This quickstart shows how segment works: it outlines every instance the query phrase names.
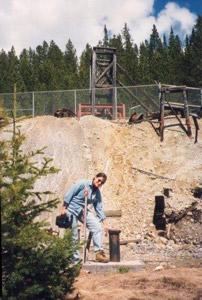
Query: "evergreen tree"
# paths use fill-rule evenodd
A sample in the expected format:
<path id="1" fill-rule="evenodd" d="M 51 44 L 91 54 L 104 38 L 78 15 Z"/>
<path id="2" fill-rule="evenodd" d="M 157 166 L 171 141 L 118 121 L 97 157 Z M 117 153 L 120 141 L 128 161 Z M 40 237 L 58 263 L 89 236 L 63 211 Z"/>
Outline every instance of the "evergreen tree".
<path id="1" fill-rule="evenodd" d="M 139 75 L 141 84 L 146 84 L 151 83 L 151 82 L 150 65 L 149 47 L 149 44 L 147 40 L 145 40 L 145 42 L 140 44 L 140 48 L 139 53 L 140 51 L 139 58 L 139 68 L 138 66 L 139 71 Z"/>
<path id="2" fill-rule="evenodd" d="M 155 25 L 153 25 L 152 32 L 152 34 L 150 36 L 150 40 L 149 45 L 150 53 L 153 54 L 161 50 L 162 48 L 162 43 L 158 33 L 157 29 Z"/>
<path id="3" fill-rule="evenodd" d="M 33 56 L 33 75 L 35 78 L 35 90 L 49 90 L 50 83 L 52 79 L 53 75 L 53 69 L 49 61 L 48 60 L 48 54 L 49 46 L 48 44 L 45 40 L 42 45 L 43 46 L 39 45 L 36 47 L 36 51 L 34 51 Z"/>
<path id="4" fill-rule="evenodd" d="M 3 50 L 1 50 L 0 55 L 0 68 L 1 72 L 0 81 L 0 93 L 7 92 L 9 92 L 8 84 L 9 80 L 8 74 L 9 64 L 8 57 L 5 51 Z"/>
<path id="5" fill-rule="evenodd" d="M 109 41 L 108 32 L 106 25 L 104 27 L 104 33 L 103 46 L 106 47 L 109 45 Z"/>
<path id="6" fill-rule="evenodd" d="M 19 70 L 19 60 L 15 52 L 15 50 L 13 46 L 10 51 L 8 53 L 8 60 L 7 81 L 7 92 L 13 92 L 13 87 L 15 82 L 19 88 L 19 90 L 24 91 L 25 89 L 25 85 Z"/>
<path id="7" fill-rule="evenodd" d="M 163 42 L 160 38 L 157 29 L 155 25 L 153 25 L 152 33 L 150 37 L 150 46 L 149 44 L 150 52 L 150 57 L 149 62 L 150 60 L 150 66 L 151 82 L 155 81 L 165 83 L 169 82 L 168 72 L 169 70 L 168 48 L 167 44 L 167 40 L 165 35 L 163 35 Z"/>
<path id="8" fill-rule="evenodd" d="M 76 54 L 76 50 L 73 45 L 70 39 L 69 39 L 66 45 L 65 54 L 64 52 L 65 71 L 65 76 L 64 81 L 66 89 L 73 89 L 78 87 L 78 60 Z"/>
<path id="9" fill-rule="evenodd" d="M 79 71 L 79 87 L 82 88 L 89 88 L 90 84 L 89 83 L 90 78 L 89 77 L 90 71 L 91 57 L 92 53 L 92 49 L 90 45 L 88 44 L 87 44 L 85 49 L 82 53 L 80 58 Z"/>
<path id="10" fill-rule="evenodd" d="M 58 46 L 56 45 L 54 41 L 51 41 L 50 44 L 47 56 L 49 64 L 50 65 L 52 70 L 53 70 L 52 82 L 50 83 L 49 83 L 51 91 L 52 90 L 62 89 L 65 88 L 64 83 L 65 70 L 64 65 L 64 56 L 62 52 Z"/>
<path id="11" fill-rule="evenodd" d="M 1 172 L 0 176 L 2 233 L 2 261 L 3 299 L 20 299 L 24 300 L 47 299 L 63 299 L 64 295 L 68 292 L 74 280 L 76 269 L 70 266 L 70 261 L 74 250 L 72 246 L 71 236 L 69 232 L 63 239 L 49 234 L 47 230 L 48 223 L 38 220 L 41 213 L 49 211 L 56 207 L 58 203 L 58 199 L 53 199 L 43 202 L 43 196 L 48 194 L 51 198 L 50 191 L 40 192 L 32 190 L 37 179 L 57 171 L 55 168 L 50 166 L 51 160 L 45 157 L 41 166 L 38 166 L 34 160 L 39 155 L 43 155 L 43 151 L 39 150 L 33 151 L 27 154 L 22 153 L 22 147 L 24 138 L 19 131 L 16 131 L 14 126 L 13 136 L 10 142 L 0 142 L 0 164 Z"/>
<path id="12" fill-rule="evenodd" d="M 149 58 L 151 82 L 158 81 L 162 81 L 162 74 L 163 68 L 160 67 L 163 65 L 163 47 L 162 42 L 159 36 L 157 29 L 155 25 L 153 25 L 152 34 L 150 35 L 149 48 Z"/>
<path id="13" fill-rule="evenodd" d="M 185 42 L 185 47 L 183 61 L 183 70 L 182 83 L 186 85 L 189 85 L 192 80 L 191 79 L 191 52 L 190 43 L 190 39 L 188 35 L 186 35 Z"/>
<path id="14" fill-rule="evenodd" d="M 21 54 L 20 53 L 19 66 L 19 70 L 22 77 L 23 81 L 25 85 L 25 90 L 28 91 L 33 91 L 32 76 L 32 70 L 30 60 L 29 51 L 25 49 L 24 48 Z"/>
<path id="15" fill-rule="evenodd" d="M 189 82 L 191 86 L 201 87 L 202 85 L 202 16 L 198 16 L 198 18 L 196 24 L 193 29 L 190 39 L 190 50 L 189 48 L 190 54 L 189 53 L 190 60 L 190 68 L 189 72 L 190 82 Z"/>
<path id="16" fill-rule="evenodd" d="M 124 50 L 123 53 L 123 58 L 122 60 L 123 66 L 127 71 L 129 75 L 133 80 L 133 82 L 130 80 L 126 78 L 125 82 L 127 86 L 128 85 L 135 84 L 138 82 L 139 82 L 138 73 L 138 49 L 136 45 L 133 46 L 133 42 L 131 37 L 129 28 L 128 27 L 126 23 L 122 31 L 123 45 Z"/>
<path id="17" fill-rule="evenodd" d="M 171 84 L 182 84 L 183 60 L 183 53 L 180 40 L 177 34 L 175 37 L 172 27 L 169 38 L 168 53 L 168 83 Z"/>

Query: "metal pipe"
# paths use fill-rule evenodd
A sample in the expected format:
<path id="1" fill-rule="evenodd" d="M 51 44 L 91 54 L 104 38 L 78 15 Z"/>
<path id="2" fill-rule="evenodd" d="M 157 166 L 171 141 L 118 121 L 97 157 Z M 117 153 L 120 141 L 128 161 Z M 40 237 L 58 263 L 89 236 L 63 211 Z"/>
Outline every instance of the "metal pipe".
<path id="1" fill-rule="evenodd" d="M 115 262 L 120 262 L 120 240 L 119 236 L 121 231 L 119 230 L 111 230 L 113 229 L 109 230 L 109 247 L 110 257 L 110 261 Z"/>

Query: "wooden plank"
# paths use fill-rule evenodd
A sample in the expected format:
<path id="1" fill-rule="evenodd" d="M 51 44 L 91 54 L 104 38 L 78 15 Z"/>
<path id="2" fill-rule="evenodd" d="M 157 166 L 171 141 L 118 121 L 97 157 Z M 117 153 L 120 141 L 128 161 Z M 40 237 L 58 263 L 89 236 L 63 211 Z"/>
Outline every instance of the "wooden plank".
<path id="1" fill-rule="evenodd" d="M 122 215 L 122 211 L 120 210 L 106 210 L 104 211 L 107 218 L 108 217 L 121 217 Z"/>

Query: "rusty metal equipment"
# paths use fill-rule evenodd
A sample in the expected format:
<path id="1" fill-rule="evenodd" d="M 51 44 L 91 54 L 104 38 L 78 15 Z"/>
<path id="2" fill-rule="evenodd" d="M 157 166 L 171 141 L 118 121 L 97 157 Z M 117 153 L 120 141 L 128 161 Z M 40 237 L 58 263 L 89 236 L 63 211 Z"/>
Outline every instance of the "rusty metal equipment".
<path id="1" fill-rule="evenodd" d="M 121 231 L 120 230 L 110 229 L 109 232 L 109 247 L 110 261 L 115 262 L 120 262 L 120 238 L 119 236 Z"/>
<path id="2" fill-rule="evenodd" d="M 95 105 L 94 106 L 94 115 L 98 117 L 101 117 L 105 119 L 113 119 L 113 106 L 110 104 L 97 104 Z M 79 102 L 77 116 L 79 120 L 81 116 L 88 115 L 89 115 L 93 114 L 93 106 L 90 104 L 84 103 L 80 103 Z M 119 104 L 121 105 L 117 105 L 117 117 L 121 119 L 125 119 L 125 104 Z"/>
<path id="3" fill-rule="evenodd" d="M 66 108 L 62 108 L 57 110 L 56 111 L 54 114 L 54 116 L 58 118 L 69 117 L 76 117 L 75 113 L 73 113 L 70 109 Z"/>
<path id="4" fill-rule="evenodd" d="M 168 197 L 169 199 L 170 195 L 170 192 L 173 190 L 170 188 L 163 188 L 163 192 L 164 196 Z"/>

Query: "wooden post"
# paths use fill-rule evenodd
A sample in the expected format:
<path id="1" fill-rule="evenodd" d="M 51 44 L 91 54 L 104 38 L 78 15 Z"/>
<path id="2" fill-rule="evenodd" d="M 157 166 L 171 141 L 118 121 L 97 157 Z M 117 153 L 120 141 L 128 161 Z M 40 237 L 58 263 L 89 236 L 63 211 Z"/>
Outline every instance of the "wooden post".
<path id="1" fill-rule="evenodd" d="M 94 116 L 95 112 L 95 97 L 96 89 L 95 91 L 96 83 L 96 62 L 97 56 L 95 50 L 93 50 L 92 59 L 92 72 L 91 81 L 92 79 L 91 84 L 91 93 L 92 109 L 92 113 Z"/>
<path id="2" fill-rule="evenodd" d="M 165 99 L 165 95 L 166 91 L 164 89 L 163 91 L 161 87 L 159 93 L 160 93 L 159 97 L 160 103 L 160 124 L 159 128 L 160 140 L 163 141 L 164 137 L 164 109 Z"/>
<path id="3" fill-rule="evenodd" d="M 117 95 L 116 80 L 117 58 L 115 52 L 113 55 L 113 76 L 112 80 L 113 84 L 113 119 L 116 120 L 117 118 Z"/>
<path id="4" fill-rule="evenodd" d="M 16 83 L 14 83 L 14 87 L 13 102 L 13 115 L 15 121 L 16 119 L 16 114 L 17 106 L 16 91 Z"/>
<path id="5" fill-rule="evenodd" d="M 74 91 L 74 110 L 75 116 L 77 113 L 77 94 L 75 89 Z"/>
<path id="6" fill-rule="evenodd" d="M 187 134 L 190 138 L 192 136 L 191 125 L 189 113 L 189 110 L 187 98 L 187 91 L 185 87 L 183 90 L 184 105 L 184 109 L 186 121 L 187 130 Z"/>
<path id="7" fill-rule="evenodd" d="M 122 117 L 124 120 L 126 116 L 125 109 L 125 104 L 122 103 Z"/>
<path id="8" fill-rule="evenodd" d="M 32 116 L 34 119 L 35 115 L 35 96 L 33 91 L 32 93 Z"/>
<path id="9" fill-rule="evenodd" d="M 78 104 L 78 109 L 77 116 L 80 121 L 81 113 L 81 103 Z"/>

